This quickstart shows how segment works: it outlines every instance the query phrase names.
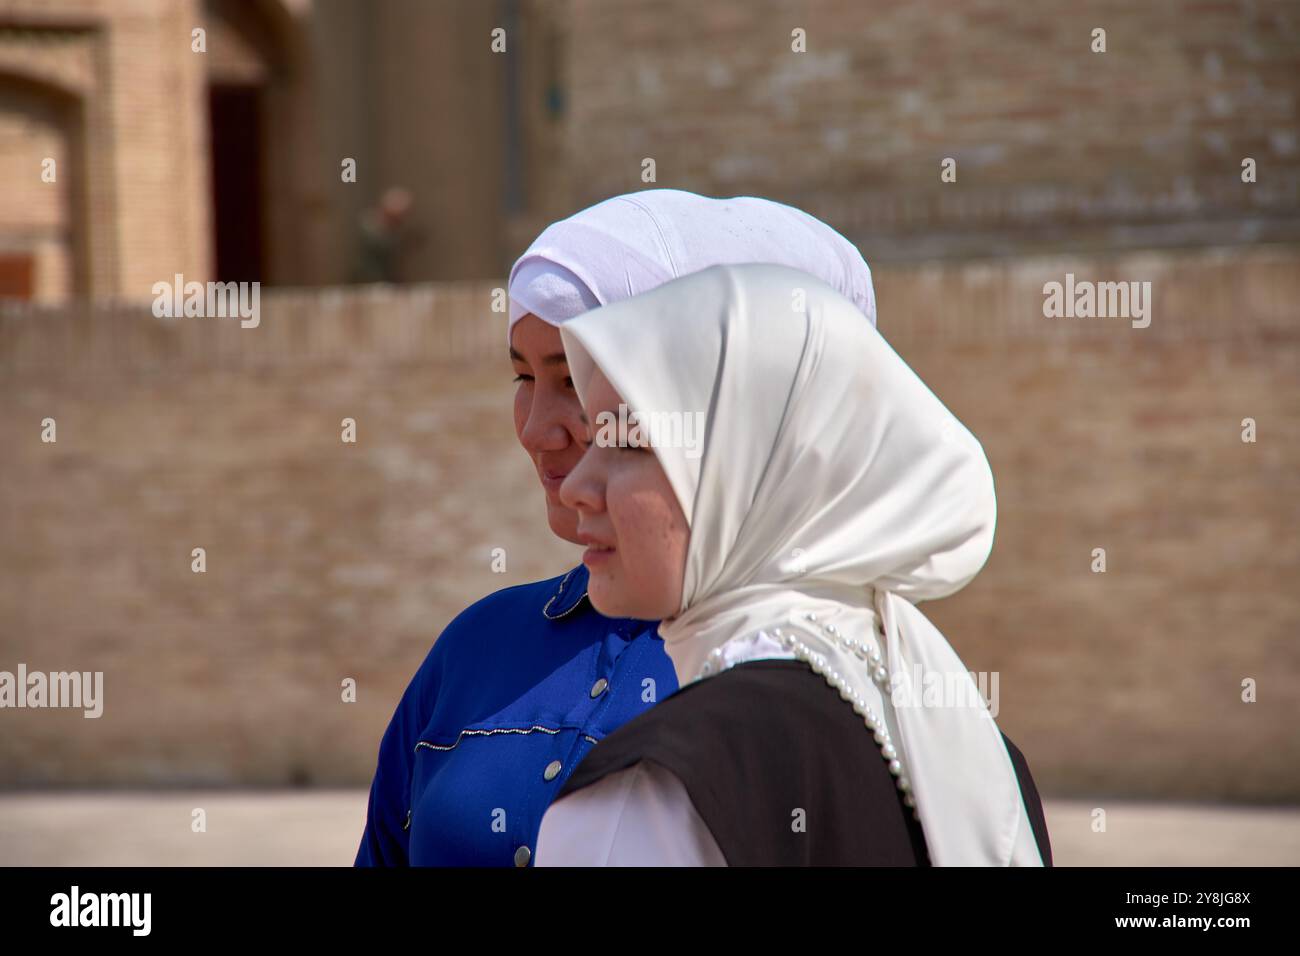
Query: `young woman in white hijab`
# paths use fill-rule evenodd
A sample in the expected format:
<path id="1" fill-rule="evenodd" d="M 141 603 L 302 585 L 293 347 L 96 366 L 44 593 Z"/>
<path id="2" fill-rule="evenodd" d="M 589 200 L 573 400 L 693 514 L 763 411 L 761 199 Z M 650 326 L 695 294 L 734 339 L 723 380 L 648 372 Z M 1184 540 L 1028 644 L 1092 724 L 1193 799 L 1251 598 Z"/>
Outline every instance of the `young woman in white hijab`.
<path id="1" fill-rule="evenodd" d="M 610 735 L 591 751 L 544 816 L 538 843 L 537 865 L 824 864 L 1043 865 L 1051 856 L 1042 809 L 1023 757 L 1001 734 L 964 663 L 914 602 L 949 596 L 981 569 L 992 546 L 996 513 L 992 475 L 981 446 L 842 295 L 806 273 L 769 264 L 714 267 L 564 323 L 560 332 L 595 441 L 561 487 L 561 501 L 576 511 L 593 605 L 604 614 L 656 620 L 682 689 Z M 691 448 L 680 425 L 698 414 L 704 423 L 702 443 Z M 627 435 L 611 430 L 623 403 L 632 419 Z"/>

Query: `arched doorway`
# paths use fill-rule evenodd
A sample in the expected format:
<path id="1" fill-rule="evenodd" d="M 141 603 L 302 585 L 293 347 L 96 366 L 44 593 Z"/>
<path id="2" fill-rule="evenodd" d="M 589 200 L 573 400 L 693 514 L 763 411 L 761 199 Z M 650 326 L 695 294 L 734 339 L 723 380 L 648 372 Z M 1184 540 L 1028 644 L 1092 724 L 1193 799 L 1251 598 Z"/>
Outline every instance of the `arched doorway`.
<path id="1" fill-rule="evenodd" d="M 50 302 L 61 301 L 86 291 L 88 284 L 84 190 L 84 109 L 79 95 L 32 77 L 0 70 L 0 296 Z"/>

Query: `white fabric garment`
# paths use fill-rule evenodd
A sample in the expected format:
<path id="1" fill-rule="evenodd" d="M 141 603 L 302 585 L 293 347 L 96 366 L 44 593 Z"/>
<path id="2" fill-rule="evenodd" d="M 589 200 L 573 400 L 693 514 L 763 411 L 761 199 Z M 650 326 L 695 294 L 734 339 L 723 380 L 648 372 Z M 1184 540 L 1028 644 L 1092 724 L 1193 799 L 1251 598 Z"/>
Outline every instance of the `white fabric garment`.
<path id="1" fill-rule="evenodd" d="M 727 866 L 726 860 L 679 777 L 653 761 L 642 761 L 604 777 L 555 801 L 545 812 L 540 827 L 534 866 Z M 794 655 L 763 631 L 731 640 L 722 647 L 718 670 L 749 660 L 790 659 Z"/>
<path id="2" fill-rule="evenodd" d="M 513 265 L 508 282 L 509 312 L 508 339 L 516 321 L 529 311 L 554 326 L 597 307 L 620 301 L 674 279 L 720 263 L 764 262 L 785 265 L 814 274 L 849 298 L 874 326 L 876 308 L 870 270 L 857 248 L 829 225 L 793 207 L 758 197 L 713 198 L 675 189 L 649 189 L 607 199 L 547 227 Z"/>
<path id="3" fill-rule="evenodd" d="M 659 626 L 682 687 L 699 677 L 714 650 L 763 630 L 798 639 L 848 699 L 874 710 L 892 738 L 935 865 L 1042 865 L 1012 763 L 995 722 L 960 657 L 914 602 L 947 596 L 978 574 L 991 549 L 997 513 L 993 478 L 982 447 L 843 296 L 811 275 L 778 265 L 714 266 L 638 296 L 573 318 L 559 327 L 580 398 L 598 365 L 629 408 L 639 416 L 691 528 L 679 614 Z M 702 450 L 672 446 L 672 414 L 700 414 L 706 423 Z M 872 679 L 876 664 L 848 648 L 855 645 L 878 654 L 893 684 L 889 695 Z M 935 700 L 907 682 L 936 680 L 960 695 Z M 833 638 L 821 629 L 829 621 L 839 630 Z"/>
<path id="4" fill-rule="evenodd" d="M 680 778 L 654 761 L 642 761 L 607 776 L 558 800 L 545 813 L 540 828 L 534 865 L 539 867 L 650 866 L 726 866 L 726 860 L 708 828 L 696 810 Z"/>

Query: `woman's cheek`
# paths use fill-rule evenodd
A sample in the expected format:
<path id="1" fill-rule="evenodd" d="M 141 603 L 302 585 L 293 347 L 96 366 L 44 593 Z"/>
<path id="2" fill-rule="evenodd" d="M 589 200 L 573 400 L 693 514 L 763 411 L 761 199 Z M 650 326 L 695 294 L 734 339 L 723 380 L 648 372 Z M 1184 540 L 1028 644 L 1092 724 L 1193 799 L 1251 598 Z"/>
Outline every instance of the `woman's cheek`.
<path id="1" fill-rule="evenodd" d="M 647 466 L 638 452 L 622 451 L 611 470 L 607 492 L 607 506 L 619 540 L 619 547 L 625 558 L 624 568 L 641 587 L 657 588 L 663 561 L 664 527 L 659 519 L 654 483 L 648 479 Z"/>
<path id="2" fill-rule="evenodd" d="M 522 437 L 527 421 L 530 410 L 530 398 L 527 387 L 524 383 L 518 383 L 516 387 L 513 404 L 513 411 L 514 425 L 517 437 L 522 444 Z"/>
<path id="3" fill-rule="evenodd" d="M 639 515 L 634 477 L 629 475 L 622 463 L 615 459 L 607 470 L 606 497 L 606 507 L 617 538 L 617 548 L 624 558 L 623 564 L 626 570 L 633 571 L 638 568 L 645 552 L 645 529 Z M 628 453 L 620 450 L 615 453 L 621 456 Z"/>

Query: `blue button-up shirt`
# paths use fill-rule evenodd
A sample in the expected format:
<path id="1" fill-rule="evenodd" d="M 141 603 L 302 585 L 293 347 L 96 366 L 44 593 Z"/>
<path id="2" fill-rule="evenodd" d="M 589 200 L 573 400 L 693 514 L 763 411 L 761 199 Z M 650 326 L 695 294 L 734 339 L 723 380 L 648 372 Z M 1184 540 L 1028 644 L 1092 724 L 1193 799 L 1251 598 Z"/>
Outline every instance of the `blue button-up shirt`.
<path id="1" fill-rule="evenodd" d="M 677 690 L 677 679 L 654 622 L 602 617 L 586 597 L 587 569 L 581 565 L 560 577 L 501 590 L 471 605 L 447 626 L 409 684 L 382 739 L 357 865 L 530 866 L 543 813 L 590 748 L 618 727 Z"/>

